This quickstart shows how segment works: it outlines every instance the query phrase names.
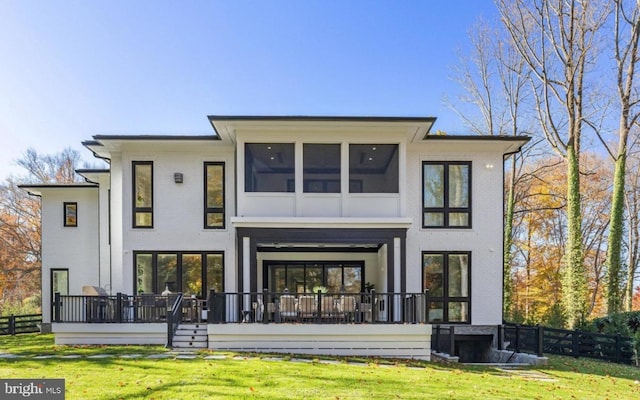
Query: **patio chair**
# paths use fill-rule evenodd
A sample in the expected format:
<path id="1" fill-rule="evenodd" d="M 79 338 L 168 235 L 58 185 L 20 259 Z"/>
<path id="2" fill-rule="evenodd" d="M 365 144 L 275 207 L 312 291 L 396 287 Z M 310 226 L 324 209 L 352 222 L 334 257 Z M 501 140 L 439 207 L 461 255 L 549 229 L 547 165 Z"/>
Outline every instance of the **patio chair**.
<path id="1" fill-rule="evenodd" d="M 339 310 L 341 317 L 349 321 L 353 321 L 355 316 L 356 308 L 356 300 L 355 296 L 342 296 L 340 299 Z"/>
<path id="2" fill-rule="evenodd" d="M 322 317 L 325 318 L 329 318 L 335 315 L 335 307 L 336 305 L 333 297 L 331 296 L 323 296 L 321 300 L 321 309 Z"/>
<path id="3" fill-rule="evenodd" d="M 283 320 L 290 319 L 294 319 L 297 315 L 296 304 L 296 300 L 294 296 L 290 295 L 282 295 L 280 297 L 279 312 L 280 316 Z"/>
<path id="4" fill-rule="evenodd" d="M 315 296 L 305 295 L 301 295 L 298 300 L 298 308 L 300 317 L 305 318 L 310 318 L 315 316 L 317 309 L 315 298 Z"/>

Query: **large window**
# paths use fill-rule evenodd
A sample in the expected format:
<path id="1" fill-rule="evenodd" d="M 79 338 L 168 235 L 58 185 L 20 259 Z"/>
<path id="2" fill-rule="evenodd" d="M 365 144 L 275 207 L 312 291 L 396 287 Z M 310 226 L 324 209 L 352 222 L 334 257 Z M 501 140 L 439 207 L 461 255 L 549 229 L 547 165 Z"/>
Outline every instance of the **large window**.
<path id="1" fill-rule="evenodd" d="M 133 207 L 133 228 L 153 228 L 153 162 L 149 161 L 132 161 L 133 187 L 132 199 Z"/>
<path id="2" fill-rule="evenodd" d="M 204 167 L 204 197 L 204 202 L 205 206 L 204 213 L 204 228 L 224 228 L 225 224 L 224 204 L 225 200 L 224 191 L 224 163 L 205 162 Z"/>
<path id="3" fill-rule="evenodd" d="M 286 288 L 291 293 L 311 293 L 324 288 L 330 293 L 346 292 L 351 293 L 359 293 L 363 291 L 364 274 L 364 264 L 360 262 L 297 262 L 265 261 L 265 276 L 268 276 L 268 288 L 275 292 L 284 292 Z"/>
<path id="4" fill-rule="evenodd" d="M 303 184 L 305 193 L 340 193 L 340 148 L 340 144 L 303 144 Z"/>
<path id="5" fill-rule="evenodd" d="M 135 289 L 136 293 L 152 293 L 159 294 L 168 289 L 172 292 L 181 292 L 186 295 L 194 295 L 204 298 L 211 288 L 219 292 L 224 291 L 224 269 L 223 254 L 216 252 L 135 252 L 134 257 L 135 268 L 134 275 Z"/>
<path id="6" fill-rule="evenodd" d="M 349 144 L 349 193 L 399 193 L 399 167 L 398 144 Z"/>
<path id="7" fill-rule="evenodd" d="M 470 252 L 423 252 L 423 289 L 429 290 L 429 322 L 460 323 L 470 323 Z"/>
<path id="8" fill-rule="evenodd" d="M 455 228 L 471 228 L 471 162 L 432 162 L 424 161 L 423 166 L 423 227 L 434 228 L 442 227 Z"/>
<path id="9" fill-rule="evenodd" d="M 245 192 L 295 192 L 295 151 L 293 143 L 245 143 Z"/>

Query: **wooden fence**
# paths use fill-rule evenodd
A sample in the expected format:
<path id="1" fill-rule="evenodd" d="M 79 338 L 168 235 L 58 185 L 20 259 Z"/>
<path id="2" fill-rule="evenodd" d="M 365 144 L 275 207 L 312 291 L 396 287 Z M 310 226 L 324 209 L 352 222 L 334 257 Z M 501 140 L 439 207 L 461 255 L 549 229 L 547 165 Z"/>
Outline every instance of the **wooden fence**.
<path id="1" fill-rule="evenodd" d="M 578 330 L 574 331 L 536 326 L 515 325 L 507 324 L 502 327 L 503 332 L 501 336 L 506 349 L 521 352 L 538 354 L 547 353 L 577 357 L 585 357 L 599 359 L 622 364 L 637 364 L 637 356 L 634 350 L 633 339 L 619 335 L 609 335 Z"/>
<path id="2" fill-rule="evenodd" d="M 16 316 L 0 317 L 0 335 L 13 335 L 23 333 L 29 333 L 40 332 L 40 326 L 42 322 L 42 314 L 32 314 L 30 315 L 22 315 Z"/>

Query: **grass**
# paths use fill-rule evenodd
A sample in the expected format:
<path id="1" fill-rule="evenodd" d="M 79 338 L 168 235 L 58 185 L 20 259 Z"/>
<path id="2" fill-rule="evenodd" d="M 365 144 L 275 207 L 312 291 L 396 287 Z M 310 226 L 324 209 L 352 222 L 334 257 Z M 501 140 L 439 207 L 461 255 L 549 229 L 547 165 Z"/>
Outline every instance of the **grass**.
<path id="1" fill-rule="evenodd" d="M 496 368 L 410 361 L 369 359 L 358 359 L 361 363 L 353 365 L 345 358 L 333 358 L 339 362 L 327 364 L 326 358 L 296 362 L 295 357 L 285 361 L 272 361 L 266 356 L 224 353 L 229 357 L 222 359 L 204 359 L 208 355 L 221 353 L 202 351 L 195 360 L 137 358 L 123 359 L 116 356 L 127 354 L 155 354 L 168 351 L 158 346 L 54 346 L 52 335 L 21 335 L 14 337 L 0 337 L 0 352 L 24 355 L 18 359 L 0 359 L 0 378 L 64 378 L 66 382 L 66 399 L 195 399 L 220 398 L 243 399 L 535 399 L 627 399 L 640 398 L 640 369 L 584 359 L 550 357 L 549 366 L 529 368 L 516 375 Z M 68 359 L 57 356 L 112 354 L 110 359 Z M 43 353 L 57 357 L 38 360 L 31 357 Z"/>

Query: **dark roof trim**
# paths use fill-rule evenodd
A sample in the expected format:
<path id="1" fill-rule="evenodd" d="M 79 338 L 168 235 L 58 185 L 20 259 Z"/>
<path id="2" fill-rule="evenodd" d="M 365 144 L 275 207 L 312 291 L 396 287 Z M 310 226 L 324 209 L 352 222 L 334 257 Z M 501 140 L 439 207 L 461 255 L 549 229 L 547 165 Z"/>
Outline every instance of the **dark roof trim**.
<path id="1" fill-rule="evenodd" d="M 271 115 L 263 116 L 247 116 L 213 115 L 209 115 L 208 118 L 211 121 L 217 120 L 218 121 L 338 121 L 361 122 L 420 122 L 422 123 L 433 122 L 437 119 L 434 117 L 397 117 L 375 116 L 275 116 Z"/>
<path id="2" fill-rule="evenodd" d="M 220 140 L 219 136 L 213 135 L 93 135 L 94 141 L 83 142 L 83 144 L 88 143 L 89 146 L 94 144 L 101 145 L 100 140 L 151 140 L 174 141 L 194 141 L 201 140 L 205 141 L 212 140 Z"/>
<path id="3" fill-rule="evenodd" d="M 19 188 L 24 189 L 30 189 L 51 188 L 89 188 L 94 189 L 99 187 L 98 185 L 90 184 L 85 184 L 79 183 L 81 184 L 26 184 L 18 185 Z"/>
<path id="4" fill-rule="evenodd" d="M 446 140 L 481 141 L 521 141 L 525 140 L 528 142 L 532 138 L 529 136 L 517 136 L 495 135 L 439 135 L 429 134 L 424 137 L 423 140 Z"/>
<path id="5" fill-rule="evenodd" d="M 111 172 L 110 169 L 76 169 L 75 172 L 79 174 L 88 173 L 109 173 Z"/>

